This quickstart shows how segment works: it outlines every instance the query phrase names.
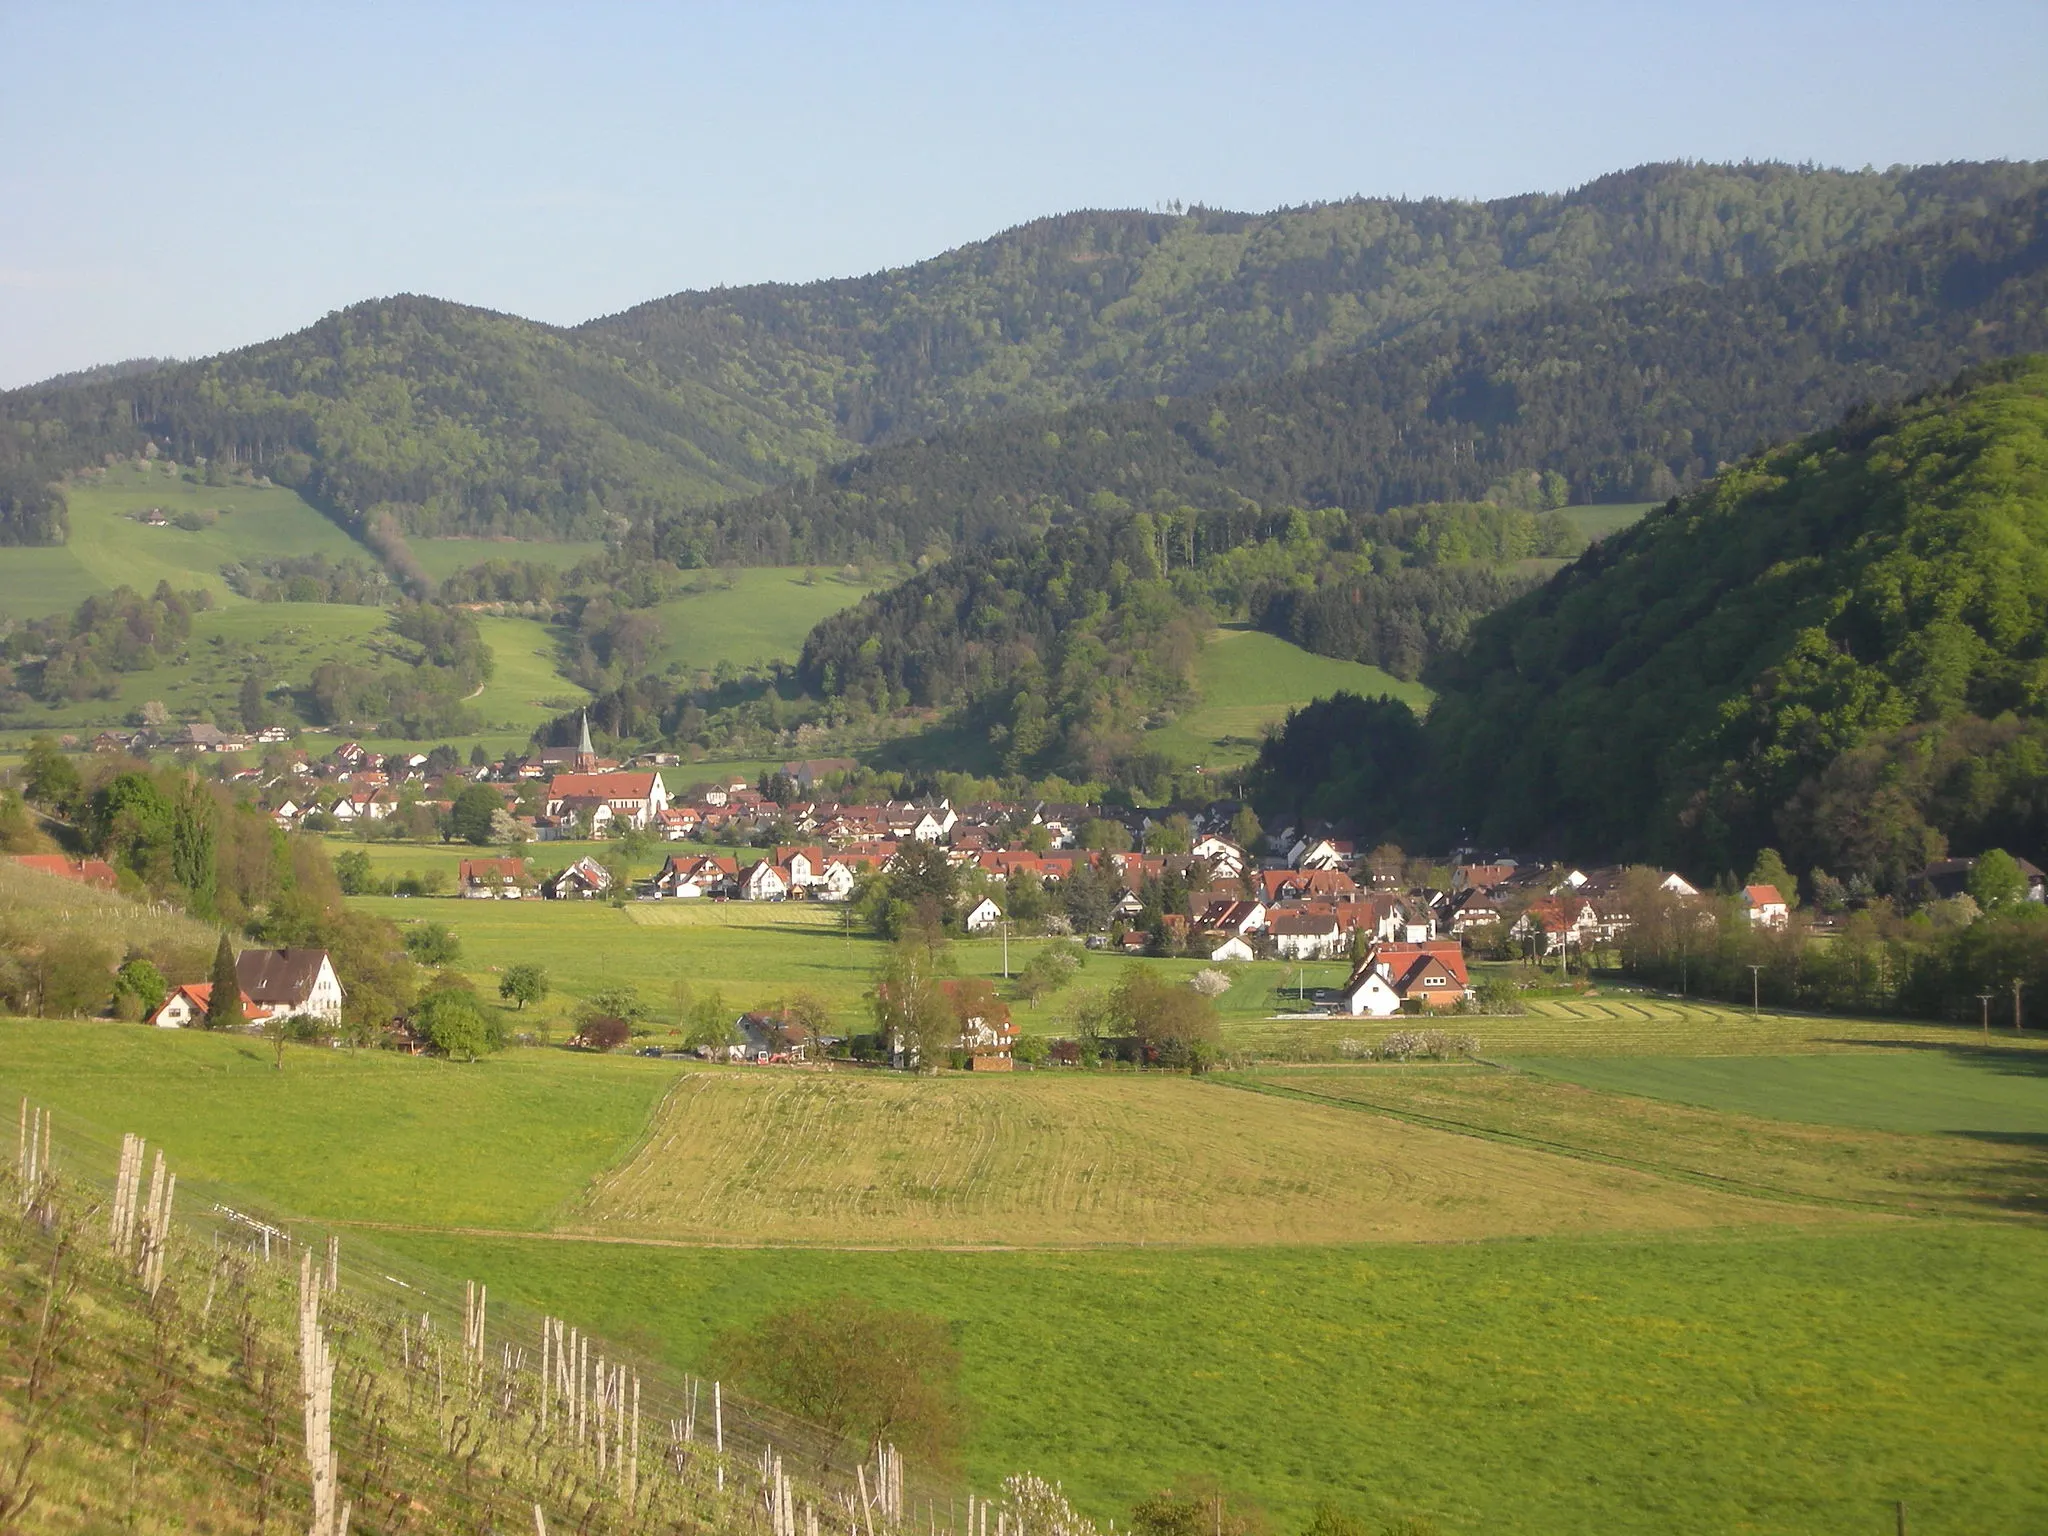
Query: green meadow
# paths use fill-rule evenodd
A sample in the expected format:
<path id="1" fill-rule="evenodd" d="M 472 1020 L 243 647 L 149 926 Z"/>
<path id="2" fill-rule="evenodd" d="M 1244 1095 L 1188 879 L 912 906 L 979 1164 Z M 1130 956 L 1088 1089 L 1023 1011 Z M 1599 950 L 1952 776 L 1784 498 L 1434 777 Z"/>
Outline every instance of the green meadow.
<path id="1" fill-rule="evenodd" d="M 2021 1216 L 1995 1222 L 1931 1219 L 1780 1200 L 1781 1220 L 1655 1234 L 1629 1231 L 1469 1242 L 1243 1246 L 1228 1229 L 1195 1246 L 966 1251 L 861 1242 L 857 1214 L 841 1246 L 723 1246 L 567 1231 L 607 1172 L 664 1152 L 648 1135 L 670 1086 L 686 1076 L 767 1089 L 789 1075 L 549 1050 L 514 1050 L 473 1067 L 379 1053 L 291 1047 L 279 1072 L 261 1041 L 111 1024 L 0 1024 L 0 1083 L 111 1135 L 131 1129 L 164 1146 L 197 1198 L 247 1198 L 282 1212 L 344 1222 L 354 1249 L 489 1283 L 494 1299 L 546 1309 L 683 1369 L 700 1369 L 712 1335 L 790 1301 L 848 1290 L 947 1318 L 959 1344 L 971 1417 L 960 1475 L 980 1491 L 1020 1467 L 1058 1478 L 1089 1513 L 1120 1518 L 1135 1499 L 1176 1480 L 1210 1476 L 1288 1531 L 1325 1499 L 1369 1520 L 1425 1519 L 1441 1532 L 1875 1531 L 1903 1499 L 1919 1531 L 2019 1530 L 2048 1497 L 2048 1468 L 2032 1452 L 2047 1431 L 2048 1318 L 2035 1303 L 2048 1266 L 2048 1233 Z M 1237 1088 L 1095 1075 L 979 1084 L 855 1077 L 846 1088 L 942 1092 L 951 1083 L 1039 1106 L 1009 1132 L 1071 1159 L 1057 1105 L 1128 1095 L 1123 1135 L 1142 1145 L 1153 1113 L 1194 1113 L 1290 1144 L 1287 1117 L 1332 1114 Z M 1640 1099 L 1522 1073 L 1375 1066 L 1274 1078 L 1422 1105 L 1481 1081 L 1563 1111 L 1583 1137 L 1628 1120 Z M 1359 1105 L 1360 1133 L 1403 1132 L 1393 1186 L 1411 1209 L 1456 1215 L 1456 1185 L 1444 1182 L 1464 1133 L 1408 1131 Z M 1606 1177 L 1612 1154 L 1570 1151 L 1572 1132 L 1551 1127 L 1545 1151 L 1495 1137 L 1487 1155 Z M 1855 1131 L 1844 1148 L 1878 1167 L 1918 1139 Z M 750 1167 L 764 1198 L 805 1177 L 794 1160 Z M 813 1124 L 798 1101 L 767 1098 L 799 1149 Z M 1006 1200 L 1031 1211 L 1030 1173 L 1001 1160 Z M 876 1156 L 924 1157 L 924 1144 L 877 1132 Z M 1730 1122 L 1734 1142 L 1756 1143 L 1770 1125 L 1753 1117 Z M 1965 1130 L 2007 1112 L 1981 1095 Z M 670 1113 L 663 1135 L 689 1134 L 690 1113 Z M 745 1183 L 717 1195 L 744 1212 Z"/>
<path id="2" fill-rule="evenodd" d="M 1588 540 L 1598 540 L 1635 523 L 1660 503 L 1577 505 L 1564 508 L 1563 513 Z"/>
<path id="3" fill-rule="evenodd" d="M 687 672 L 716 670 L 722 663 L 741 669 L 777 659 L 796 661 L 806 635 L 820 620 L 854 603 L 887 580 L 846 579 L 829 568 L 755 567 L 697 574 L 689 591 L 652 609 L 662 626 L 665 641 L 652 667 L 679 666 Z"/>
<path id="4" fill-rule="evenodd" d="M 147 470 L 123 463 L 66 485 L 71 527 L 69 542 L 62 547 L 9 549 L 0 561 L 0 615 L 27 619 L 74 608 L 85 596 L 124 585 L 149 593 L 163 579 L 179 590 L 203 587 L 223 602 L 238 602 L 219 575 L 222 565 L 318 553 L 337 560 L 352 556 L 374 565 L 366 550 L 294 493 L 281 487 L 238 485 L 208 487 L 152 464 Z M 173 526 L 149 527 L 135 520 L 137 514 L 156 506 L 172 517 L 184 512 L 216 515 L 210 526 L 191 533 Z"/>
<path id="5" fill-rule="evenodd" d="M 1289 709 L 1342 690 L 1368 696 L 1391 694 L 1420 709 L 1427 706 L 1429 693 L 1421 684 L 1404 682 L 1379 669 L 1310 653 L 1278 637 L 1245 628 L 1225 628 L 1213 631 L 1195 667 L 1200 702 L 1148 736 L 1148 742 L 1159 751 L 1212 767 L 1247 761 L 1256 753 L 1266 728 L 1283 720 Z"/>
<path id="6" fill-rule="evenodd" d="M 413 539 L 408 542 L 422 569 L 437 583 L 460 570 L 491 561 L 538 564 L 563 570 L 603 552 L 602 541 L 546 541 L 484 538 L 443 537 Z"/>
<path id="7" fill-rule="evenodd" d="M 1894 1131 L 2022 1138 L 2048 1142 L 2048 1053 L 2011 1049 L 2011 1035 L 1996 1036 L 1997 1049 L 1975 1050 L 1966 1032 L 1950 1032 L 1958 1037 L 1946 1048 L 1873 1053 L 1847 1052 L 1791 1057 L 1738 1057 L 1522 1058 L 1524 1069 L 1605 1092 L 1633 1095 L 1778 1120 Z"/>

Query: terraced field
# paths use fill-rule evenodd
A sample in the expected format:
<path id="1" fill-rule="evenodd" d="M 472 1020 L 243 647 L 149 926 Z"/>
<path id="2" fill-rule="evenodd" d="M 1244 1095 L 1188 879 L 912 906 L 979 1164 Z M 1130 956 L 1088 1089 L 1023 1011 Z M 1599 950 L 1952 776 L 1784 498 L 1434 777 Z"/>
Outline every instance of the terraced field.
<path id="1" fill-rule="evenodd" d="M 689 1071 L 676 1083 L 644 1145 L 623 1167 L 604 1175 L 563 1227 L 618 1237 L 871 1246 L 1033 1246 L 1114 1243 L 1310 1243 L 1463 1239 L 1575 1232 L 1680 1229 L 1795 1218 L 1795 1211 L 1618 1168 L 1526 1151 L 1337 1108 L 1232 1092 L 1178 1077 L 1045 1074 L 918 1081 L 888 1074 L 761 1073 L 730 1069 Z"/>

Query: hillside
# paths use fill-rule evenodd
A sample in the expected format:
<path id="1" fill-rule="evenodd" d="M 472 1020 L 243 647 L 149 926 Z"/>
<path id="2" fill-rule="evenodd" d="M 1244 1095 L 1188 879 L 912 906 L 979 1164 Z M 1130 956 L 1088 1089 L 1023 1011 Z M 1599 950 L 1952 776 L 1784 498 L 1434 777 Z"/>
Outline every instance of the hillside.
<path id="1" fill-rule="evenodd" d="M 0 395 L 0 542 L 49 543 L 64 533 L 54 477 L 156 441 L 178 457 L 254 467 L 352 527 L 386 509 L 409 531 L 592 537 L 613 517 L 680 513 L 796 477 L 861 447 L 962 424 L 1097 401 L 1199 391 L 1305 368 L 1419 325 L 1453 326 L 1548 303 L 1697 282 L 1721 283 L 1870 247 L 2039 189 L 2048 166 L 1961 164 L 1874 173 L 1667 164 L 1616 174 L 1564 196 L 1536 195 L 1484 204 L 1361 200 L 1255 215 L 1196 210 L 1183 217 L 1088 212 L 1042 221 L 912 267 L 859 279 L 681 295 L 569 331 L 416 295 L 359 303 L 291 336 L 210 359 Z M 770 511 L 703 540 L 694 558 L 776 563 L 822 557 L 808 524 Z"/>
<path id="2" fill-rule="evenodd" d="M 1410 503 L 1476 500 L 1506 476 L 1539 470 L 1561 475 L 1571 503 L 1660 500 L 1758 447 L 1825 426 L 1858 402 L 1890 400 L 1948 379 L 1964 364 L 2048 345 L 2048 196 L 2036 193 L 1844 255 L 1718 286 L 1696 281 L 1606 300 L 1561 302 L 1403 338 L 1332 363 L 1195 397 L 1080 407 L 1065 413 L 992 422 L 840 463 L 809 480 L 659 524 L 647 546 L 676 557 L 691 549 L 767 550 L 806 536 L 810 558 L 930 556 L 1116 508 L 1215 514 L 1330 506 L 1361 514 Z"/>
<path id="3" fill-rule="evenodd" d="M 1893 887 L 1948 843 L 1960 852 L 2048 846 L 2039 768 L 2048 734 L 2048 357 L 1994 364 L 1898 408 L 1853 414 L 1840 426 L 1752 458 L 1604 542 L 1542 588 L 1481 623 L 1466 650 L 1443 664 L 1428 728 L 1441 822 L 1467 825 L 1479 839 L 1593 856 L 1658 856 L 1704 872 L 1741 867 L 1759 845 L 1776 844 L 1799 872 L 1817 864 Z"/>

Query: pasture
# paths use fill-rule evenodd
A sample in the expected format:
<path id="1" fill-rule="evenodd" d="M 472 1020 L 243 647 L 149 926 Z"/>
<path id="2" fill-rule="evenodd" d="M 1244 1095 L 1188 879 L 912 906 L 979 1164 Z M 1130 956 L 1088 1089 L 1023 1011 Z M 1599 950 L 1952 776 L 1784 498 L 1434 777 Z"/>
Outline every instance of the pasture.
<path id="1" fill-rule="evenodd" d="M 698 574 L 689 591 L 652 609 L 662 626 L 663 644 L 649 670 L 675 665 L 687 674 L 716 671 L 723 664 L 740 670 L 776 659 L 795 662 L 810 629 L 820 620 L 852 604 L 887 581 L 886 572 L 873 580 L 843 577 L 830 568 L 756 567 Z"/>
<path id="2" fill-rule="evenodd" d="M 478 537 L 418 537 L 408 542 L 422 569 L 437 583 L 460 570 L 488 562 L 527 563 L 565 569 L 602 553 L 605 547 L 601 541 L 547 541 Z"/>
<path id="3" fill-rule="evenodd" d="M 2002 1033 L 1987 1047 L 1961 1037 L 1946 1048 L 1792 1057 L 1638 1057 L 1623 1059 L 1531 1058 L 1520 1062 L 1529 1071 L 1610 1093 L 1635 1095 L 1761 1118 L 1889 1131 L 2048 1140 L 2048 1053 Z"/>
<path id="4" fill-rule="evenodd" d="M 1249 761 L 1256 754 L 1266 728 L 1283 721 L 1289 709 L 1342 690 L 1370 697 L 1389 693 L 1423 710 L 1430 696 L 1422 684 L 1404 682 L 1379 669 L 1311 653 L 1273 635 L 1241 626 L 1213 630 L 1195 666 L 1200 702 L 1147 736 L 1148 745 L 1179 759 L 1214 767 Z"/>
<path id="5" fill-rule="evenodd" d="M 208 486 L 187 479 L 174 467 L 153 464 L 145 469 L 126 463 L 108 468 L 103 475 L 77 478 L 66 486 L 71 526 L 69 543 L 58 548 L 10 549 L 0 565 L 0 616 L 31 618 L 72 609 L 86 596 L 125 584 L 147 594 L 163 579 L 179 590 L 204 587 L 221 603 L 240 604 L 218 573 L 224 564 L 317 554 L 336 560 L 353 556 L 372 566 L 376 560 L 331 521 L 283 486 Z M 142 525 L 134 515 L 155 506 L 174 517 L 181 513 L 215 514 L 212 524 L 196 531 Z"/>

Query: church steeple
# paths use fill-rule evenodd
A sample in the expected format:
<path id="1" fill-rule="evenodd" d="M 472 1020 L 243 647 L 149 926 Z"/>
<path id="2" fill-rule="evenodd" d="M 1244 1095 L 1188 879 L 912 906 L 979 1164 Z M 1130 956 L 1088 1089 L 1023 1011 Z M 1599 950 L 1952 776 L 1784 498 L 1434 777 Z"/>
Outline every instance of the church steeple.
<path id="1" fill-rule="evenodd" d="M 587 710 L 581 713 L 579 741 L 575 764 L 575 771 L 585 773 L 597 771 L 597 760 L 589 729 Z"/>

